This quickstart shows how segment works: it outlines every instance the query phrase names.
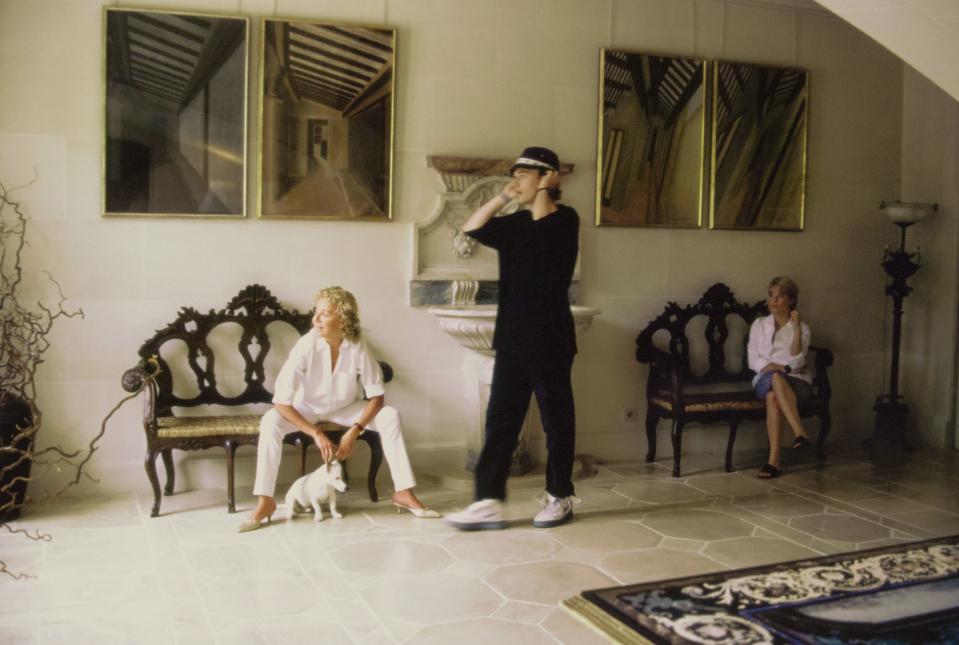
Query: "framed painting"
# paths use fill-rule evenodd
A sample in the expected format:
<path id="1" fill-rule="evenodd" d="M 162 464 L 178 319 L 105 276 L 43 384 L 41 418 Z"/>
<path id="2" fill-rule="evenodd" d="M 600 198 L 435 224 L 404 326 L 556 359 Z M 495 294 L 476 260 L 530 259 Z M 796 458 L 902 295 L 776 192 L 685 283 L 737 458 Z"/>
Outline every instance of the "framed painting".
<path id="1" fill-rule="evenodd" d="M 258 216 L 265 218 L 313 218 L 379 221 L 391 220 L 394 114 L 395 30 L 292 20 L 263 20 L 259 106 L 258 187 Z"/>
<path id="2" fill-rule="evenodd" d="M 247 91 L 249 30 L 247 18 L 200 14 L 104 8 L 105 129 L 103 159 L 103 214 L 109 216 L 245 217 L 246 171 Z"/>
<path id="3" fill-rule="evenodd" d="M 710 228 L 732 229 L 800 231 L 804 228 L 804 200 L 806 171 L 808 72 L 803 69 L 771 67 L 716 61 L 713 80 Z"/>
<path id="4" fill-rule="evenodd" d="M 704 81 L 706 67 L 705 60 L 601 49 L 598 161 L 597 169 L 596 225 L 667 227 L 700 227 L 703 204 L 704 154 L 707 87 Z"/>

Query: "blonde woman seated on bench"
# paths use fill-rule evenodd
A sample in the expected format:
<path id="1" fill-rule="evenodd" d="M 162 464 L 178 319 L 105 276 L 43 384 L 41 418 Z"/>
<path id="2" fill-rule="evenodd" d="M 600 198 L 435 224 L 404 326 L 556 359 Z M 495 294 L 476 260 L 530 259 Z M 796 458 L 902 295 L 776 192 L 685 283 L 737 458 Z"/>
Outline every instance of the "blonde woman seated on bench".
<path id="1" fill-rule="evenodd" d="M 420 518 L 439 518 L 440 514 L 423 505 L 413 492 L 415 481 L 402 435 L 399 413 L 392 407 L 384 406 L 383 371 L 362 340 L 357 302 L 351 293 L 339 287 L 328 287 L 316 295 L 313 328 L 296 343 L 276 380 L 272 409 L 261 419 L 257 453 L 257 468 L 253 493 L 258 496 L 257 505 L 248 519 L 239 526 L 240 532 L 259 529 L 265 519 L 269 522 L 276 508 L 274 493 L 282 451 L 282 439 L 287 434 L 300 431 L 312 436 L 325 462 L 335 458 L 343 460 L 350 456 L 356 439 L 363 431 L 378 431 L 396 491 L 391 499 L 398 512 L 405 510 Z M 322 420 L 350 427 L 336 446 L 315 424 Z M 362 384 L 368 401 L 358 400 L 357 379 Z"/>

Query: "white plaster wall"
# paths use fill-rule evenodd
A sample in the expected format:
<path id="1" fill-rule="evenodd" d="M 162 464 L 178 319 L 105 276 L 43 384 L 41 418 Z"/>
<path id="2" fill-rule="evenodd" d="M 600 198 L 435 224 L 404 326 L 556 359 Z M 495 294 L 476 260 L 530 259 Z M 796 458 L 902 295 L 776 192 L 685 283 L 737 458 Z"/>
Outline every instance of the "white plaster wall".
<path id="1" fill-rule="evenodd" d="M 693 301 L 714 281 L 725 281 L 744 300 L 761 299 L 770 276 L 788 273 L 801 284 L 801 308 L 818 341 L 836 353 L 833 438 L 861 440 L 871 421 L 871 402 L 881 388 L 883 280 L 877 259 L 889 231 L 875 225 L 875 203 L 898 185 L 900 172 L 901 65 L 892 55 L 840 20 L 810 10 L 798 0 L 766 6 L 750 0 L 364 0 L 155 0 L 150 7 L 359 22 L 398 29 L 394 222 L 385 224 L 243 220 L 105 219 L 100 217 L 102 111 L 101 0 L 0 0 L 0 181 L 11 187 L 40 177 L 18 193 L 31 216 L 29 293 L 50 298 L 38 272 L 49 269 L 87 318 L 59 322 L 40 379 L 40 404 L 45 412 L 42 442 L 80 446 L 99 429 L 100 420 L 120 397 L 119 375 L 133 363 L 138 345 L 183 305 L 217 309 L 249 282 L 265 283 L 281 300 L 304 309 L 317 288 L 330 282 L 347 286 L 359 297 L 371 346 L 397 369 L 387 397 L 401 410 L 412 454 L 462 444 L 460 348 L 440 331 L 427 313 L 404 305 L 411 260 L 410 228 L 433 211 L 442 184 L 424 160 L 430 153 L 513 157 L 526 145 L 546 145 L 577 166 L 563 192 L 582 217 L 581 303 L 601 307 L 604 313 L 581 341 L 574 373 L 578 412 L 579 450 L 605 458 L 640 458 L 646 451 L 641 421 L 624 422 L 624 406 L 638 407 L 643 418 L 646 368 L 633 360 L 635 334 L 671 300 Z M 593 228 L 599 51 L 600 46 L 806 67 L 811 71 L 808 194 L 805 233 Z M 141 464 L 145 446 L 137 404 L 128 404 L 113 420 L 93 463 L 105 489 L 147 490 Z M 210 451 L 189 455 L 192 464 L 180 484 L 221 485 L 224 470 Z M 725 432 L 692 428 L 685 434 L 687 450 L 722 449 Z M 240 484 L 252 480 L 252 450 L 244 449 L 238 474 Z M 761 445 L 761 431 L 757 427 L 740 432 L 739 446 Z M 665 423 L 660 440 L 662 457 L 670 454 Z"/>
<path id="2" fill-rule="evenodd" d="M 956 374 L 957 312 L 959 289 L 959 221 L 959 103 L 925 77 L 907 66 L 904 73 L 903 92 L 903 133 L 901 201 L 939 202 L 939 211 L 927 219 L 911 227 L 907 234 L 907 249 L 921 248 L 921 268 L 909 284 L 915 289 L 904 302 L 901 390 L 910 409 L 909 427 L 921 443 L 939 448 L 952 447 L 954 442 Z M 891 345 L 891 312 L 888 338 Z M 898 238 L 890 245 L 898 247 Z"/>

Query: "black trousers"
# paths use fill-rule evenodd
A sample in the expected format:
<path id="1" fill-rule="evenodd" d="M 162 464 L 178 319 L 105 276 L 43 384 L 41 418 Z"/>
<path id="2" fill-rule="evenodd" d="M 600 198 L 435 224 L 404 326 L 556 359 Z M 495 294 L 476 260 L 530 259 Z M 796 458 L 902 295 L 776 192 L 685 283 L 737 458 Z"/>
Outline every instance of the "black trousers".
<path id="1" fill-rule="evenodd" d="M 475 476 L 477 500 L 491 498 L 506 500 L 506 485 L 513 454 L 532 395 L 536 396 L 547 441 L 546 491 L 557 498 L 573 495 L 572 473 L 575 444 L 575 414 L 571 380 L 572 355 L 562 352 L 523 357 L 507 353 L 498 353 L 494 365 L 490 399 L 486 414 L 485 443 L 476 467 Z"/>

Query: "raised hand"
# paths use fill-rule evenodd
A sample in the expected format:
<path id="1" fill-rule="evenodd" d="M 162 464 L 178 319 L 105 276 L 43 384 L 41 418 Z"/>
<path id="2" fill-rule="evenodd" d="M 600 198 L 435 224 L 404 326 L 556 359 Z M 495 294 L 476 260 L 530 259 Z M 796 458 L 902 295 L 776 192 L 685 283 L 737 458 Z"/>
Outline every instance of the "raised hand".
<path id="1" fill-rule="evenodd" d="M 559 172 L 552 170 L 547 170 L 541 177 L 537 188 L 553 188 L 559 184 Z"/>
<path id="2" fill-rule="evenodd" d="M 796 327 L 798 330 L 801 326 L 800 317 L 798 310 L 794 309 L 790 313 L 790 320 Z"/>

